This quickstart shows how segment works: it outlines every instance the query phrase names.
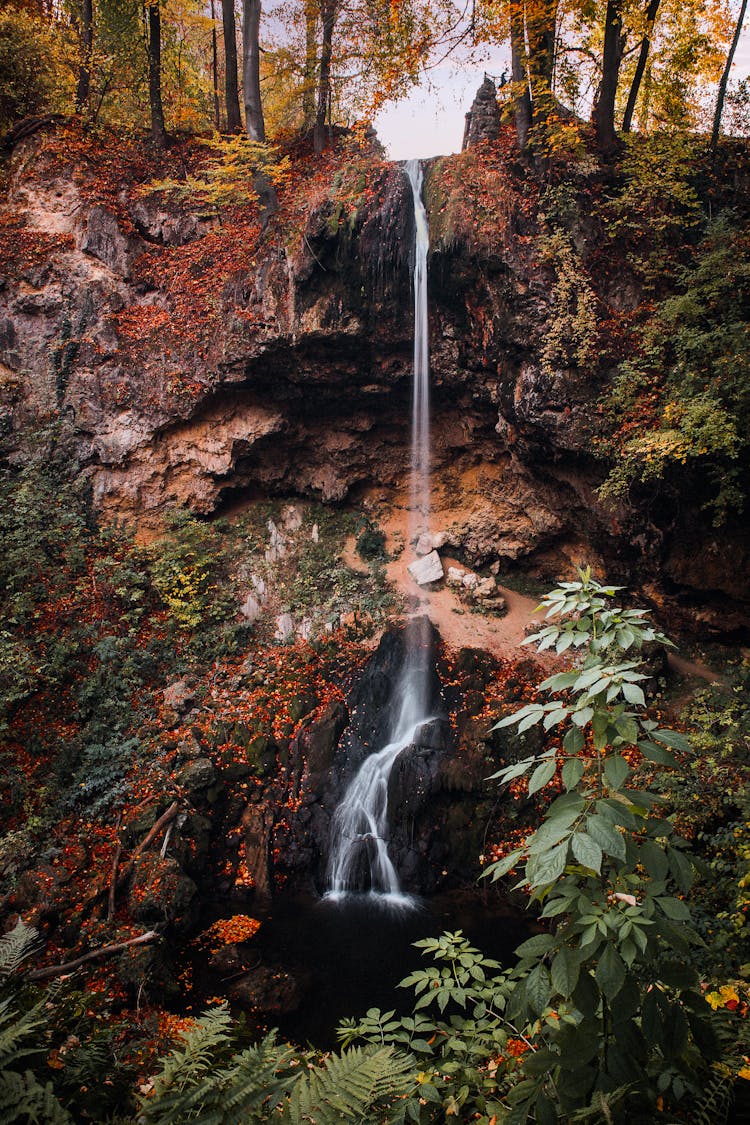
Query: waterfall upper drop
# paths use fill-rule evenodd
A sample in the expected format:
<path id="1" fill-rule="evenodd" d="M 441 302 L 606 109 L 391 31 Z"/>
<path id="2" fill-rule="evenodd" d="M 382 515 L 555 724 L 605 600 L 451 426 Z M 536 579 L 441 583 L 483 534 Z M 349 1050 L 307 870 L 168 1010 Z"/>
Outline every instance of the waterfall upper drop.
<path id="1" fill-rule="evenodd" d="M 427 281 L 427 259 L 429 247 L 429 231 L 427 215 L 422 198 L 423 170 L 420 160 L 410 160 L 403 166 L 412 188 L 416 234 L 413 281 L 414 293 L 414 346 L 411 449 L 412 454 L 410 500 L 411 538 L 416 541 L 420 536 L 429 534 L 430 510 L 429 335 Z"/>
<path id="2" fill-rule="evenodd" d="M 390 739 L 383 749 L 368 756 L 347 789 L 333 817 L 330 860 L 328 867 L 329 889 L 326 897 L 338 901 L 350 893 L 366 891 L 379 901 L 409 907 L 414 901 L 401 891 L 398 874 L 388 852 L 388 789 L 392 769 L 400 753 L 417 742 L 419 729 L 429 722 L 430 624 L 425 618 L 408 623 L 405 637 L 406 649 L 398 688 L 391 702 L 393 717 Z M 429 534 L 430 513 L 429 414 L 429 356 L 427 288 L 428 222 L 422 198 L 423 169 L 419 160 L 409 160 L 404 169 L 412 188 L 415 221 L 414 294 L 414 348 L 410 483 L 410 538 L 413 542 Z"/>

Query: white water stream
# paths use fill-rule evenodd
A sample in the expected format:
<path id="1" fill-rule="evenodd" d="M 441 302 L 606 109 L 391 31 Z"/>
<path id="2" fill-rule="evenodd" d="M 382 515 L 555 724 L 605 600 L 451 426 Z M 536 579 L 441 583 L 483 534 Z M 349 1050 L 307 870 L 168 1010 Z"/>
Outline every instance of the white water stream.
<path id="1" fill-rule="evenodd" d="M 333 817 L 331 850 L 328 869 L 329 889 L 325 898 L 339 902 L 349 894 L 361 892 L 363 868 L 369 867 L 369 895 L 380 902 L 401 907 L 411 906 L 415 900 L 401 890 L 398 875 L 388 851 L 388 783 L 394 763 L 403 750 L 415 743 L 419 728 L 428 721 L 428 662 L 422 621 L 408 624 L 405 637 L 406 653 L 399 686 L 393 706 L 394 720 L 390 742 L 381 750 L 368 756 L 347 789 Z M 430 501 L 429 424 L 429 342 L 427 288 L 428 221 L 421 195 L 424 171 L 419 160 L 409 160 L 404 166 L 413 194 L 416 233 L 413 283 L 414 287 L 414 337 L 410 493 L 410 538 L 412 542 L 429 532 Z"/>

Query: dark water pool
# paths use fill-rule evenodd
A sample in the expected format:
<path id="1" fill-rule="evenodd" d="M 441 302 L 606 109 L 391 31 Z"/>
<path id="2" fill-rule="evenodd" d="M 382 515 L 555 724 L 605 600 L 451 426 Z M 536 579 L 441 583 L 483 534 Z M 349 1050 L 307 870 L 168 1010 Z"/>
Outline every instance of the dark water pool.
<path id="1" fill-rule="evenodd" d="M 420 939 L 459 929 L 485 954 L 509 965 L 515 947 L 529 935 L 528 919 L 491 899 L 488 903 L 477 893 L 440 895 L 420 902 L 415 910 L 388 910 L 373 904 L 366 898 L 335 903 L 304 896 L 279 897 L 268 912 L 256 915 L 264 922 L 255 940 L 264 964 L 281 966 L 300 980 L 302 1000 L 297 1011 L 273 1020 L 284 1036 L 324 1048 L 335 1045 L 335 1029 L 341 1018 L 362 1016 L 370 1006 L 409 1012 L 413 993 L 397 987 L 400 980 L 415 968 L 430 962 L 411 944 Z"/>

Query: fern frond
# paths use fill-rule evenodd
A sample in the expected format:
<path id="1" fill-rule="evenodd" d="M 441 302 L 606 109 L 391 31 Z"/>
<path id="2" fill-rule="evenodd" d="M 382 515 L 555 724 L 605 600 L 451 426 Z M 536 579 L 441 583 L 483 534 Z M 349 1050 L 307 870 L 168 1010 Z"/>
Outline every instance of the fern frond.
<path id="1" fill-rule="evenodd" d="M 734 1098 L 735 1075 L 729 1066 L 716 1066 L 712 1067 L 712 1076 L 698 1099 L 693 1112 L 695 1125 L 725 1125 L 729 1120 Z"/>
<path id="2" fill-rule="evenodd" d="M 391 1101 L 406 1094 L 413 1085 L 412 1075 L 415 1068 L 415 1060 L 410 1056 L 397 1051 L 392 1046 L 372 1047 L 354 1047 L 328 1059 L 325 1066 L 316 1067 L 301 1074 L 292 1091 L 291 1098 L 284 1111 L 283 1119 L 294 1125 L 304 1125 L 313 1119 L 317 1125 L 339 1125 L 342 1121 L 370 1125 L 379 1118 L 374 1115 Z"/>
<path id="3" fill-rule="evenodd" d="M 292 1051 L 277 1044 L 275 1033 L 270 1033 L 259 1043 L 245 1050 L 233 1058 L 231 1067 L 219 1072 L 217 1079 L 223 1089 L 223 1104 L 227 1112 L 227 1121 L 267 1121 L 270 1114 L 282 1104 L 286 1096 L 298 1080 L 299 1072 L 290 1070 L 290 1065 L 295 1057 Z"/>
<path id="4" fill-rule="evenodd" d="M 26 958 L 32 954 L 39 944 L 39 934 L 34 928 L 30 927 L 19 921 L 14 928 L 0 939 L 0 979 L 5 979 L 15 972 Z"/>
<path id="5" fill-rule="evenodd" d="M 72 1119 L 55 1097 L 50 1083 L 42 1086 L 30 1071 L 23 1074 L 4 1070 L 0 1075 L 0 1125 L 12 1125 L 16 1122 L 21 1122 L 25 1125 L 72 1125 Z"/>
<path id="6" fill-rule="evenodd" d="M 13 1067 L 23 1058 L 38 1051 L 38 1046 L 35 1042 L 30 1046 L 23 1045 L 32 1037 L 34 1032 L 44 1024 L 38 1005 L 24 1013 L 20 1013 L 10 997 L 0 1001 L 0 1071 L 5 1071 Z"/>

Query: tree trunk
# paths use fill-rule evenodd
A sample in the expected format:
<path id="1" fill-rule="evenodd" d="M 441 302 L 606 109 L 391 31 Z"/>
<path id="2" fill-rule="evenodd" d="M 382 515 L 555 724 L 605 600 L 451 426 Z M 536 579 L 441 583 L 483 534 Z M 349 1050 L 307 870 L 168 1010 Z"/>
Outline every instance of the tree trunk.
<path id="1" fill-rule="evenodd" d="M 148 25 L 149 100 L 151 119 L 151 134 L 153 143 L 160 149 L 166 146 L 166 134 L 161 89 L 161 39 L 160 6 L 159 0 L 149 0 L 147 5 Z"/>
<path id="2" fill-rule="evenodd" d="M 525 148 L 528 134 L 531 124 L 531 104 L 526 63 L 523 10 L 521 0 L 512 0 L 510 8 L 511 73 L 514 91 L 514 112 L 518 144 L 521 151 Z"/>
<path id="3" fill-rule="evenodd" d="M 622 22 L 622 0 L 608 0 L 605 19 L 604 43 L 602 65 L 602 78 L 592 115 L 599 147 L 604 152 L 610 152 L 617 146 L 617 139 L 614 123 L 614 112 L 621 60 L 623 55 L 625 38 Z"/>
<path id="4" fill-rule="evenodd" d="M 626 133 L 631 131 L 633 116 L 648 58 L 653 28 L 660 4 L 660 0 L 650 0 L 646 14 L 646 31 L 643 37 L 622 123 L 622 131 Z"/>
<path id="5" fill-rule="evenodd" d="M 325 122 L 331 99 L 331 78 L 332 46 L 333 34 L 336 16 L 335 0 L 324 0 L 321 7 L 322 37 L 314 129 L 314 152 L 319 155 L 325 147 Z"/>
<path id="6" fill-rule="evenodd" d="M 317 69 L 317 10 L 314 0 L 305 0 L 305 63 L 302 99 L 303 126 L 306 130 L 313 127 L 315 116 L 315 81 Z"/>
<path id="7" fill-rule="evenodd" d="M 555 108 L 552 86 L 556 30 L 556 0 L 526 0 L 526 30 L 528 42 L 528 70 L 531 95 L 532 122 L 543 132 Z"/>
<path id="8" fill-rule="evenodd" d="M 243 85 L 247 136 L 251 139 L 260 142 L 265 141 L 265 130 L 260 88 L 260 56 L 259 35 L 261 11 L 261 0 L 244 0 L 243 7 Z"/>
<path id="9" fill-rule="evenodd" d="M 727 58 L 726 64 L 720 80 L 712 131 L 710 148 L 713 159 L 717 150 L 727 86 L 734 57 L 744 22 L 747 5 L 747 0 L 742 0 L 739 14 L 734 34 Z"/>
<path id="10" fill-rule="evenodd" d="M 87 113 L 89 108 L 91 85 L 91 70 L 93 39 L 93 0 L 82 0 L 81 21 L 81 58 L 75 100 L 76 113 L 81 114 Z"/>
<path id="11" fill-rule="evenodd" d="M 212 25 L 212 71 L 213 101 L 215 127 L 218 133 L 221 127 L 220 106 L 218 83 L 218 54 L 216 25 L 215 0 L 211 0 L 210 4 Z"/>
<path id="12" fill-rule="evenodd" d="M 225 52 L 225 89 L 227 128 L 228 133 L 239 133 L 242 128 L 239 100 L 235 13 L 234 0 L 221 0 L 222 8 L 223 33 Z"/>

